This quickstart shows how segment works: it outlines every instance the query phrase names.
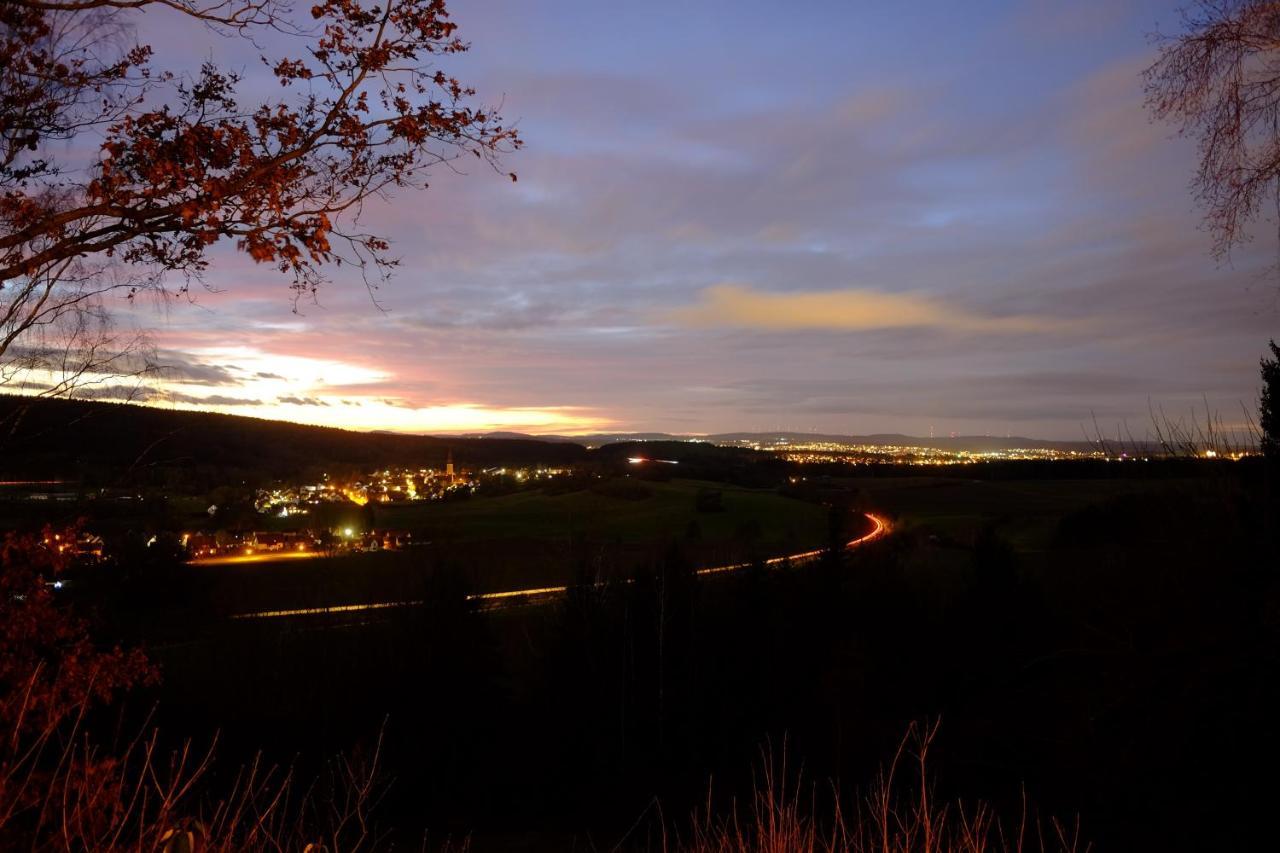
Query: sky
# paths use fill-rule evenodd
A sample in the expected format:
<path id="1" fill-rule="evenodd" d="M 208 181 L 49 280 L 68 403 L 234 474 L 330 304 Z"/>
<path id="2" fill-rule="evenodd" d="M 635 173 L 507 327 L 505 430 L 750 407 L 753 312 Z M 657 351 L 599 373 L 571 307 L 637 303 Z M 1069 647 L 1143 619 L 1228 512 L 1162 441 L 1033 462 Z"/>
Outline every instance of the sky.
<path id="1" fill-rule="evenodd" d="M 1188 185 L 1196 162 L 1193 143 L 1150 121 L 1143 109 L 1141 71 L 1153 56 L 1150 33 L 1178 29 L 1175 2 L 758 2 L 601 3 L 596 0 L 451 0 L 449 7 L 472 51 L 441 63 L 518 123 L 526 148 L 505 159 L 518 184 L 483 168 L 435 174 L 427 192 L 405 192 L 366 210 L 366 225 L 390 238 L 401 269 L 373 298 L 358 277 L 341 272 L 295 314 L 287 279 L 222 246 L 194 300 L 120 308 L 125 321 L 149 329 L 168 372 L 134 393 L 153 404 L 367 429 L 419 432 L 510 430 L 538 433 L 651 430 L 696 434 L 730 431 L 1013 435 L 1070 439 L 1123 425 L 1138 438 L 1149 430 L 1152 410 L 1187 418 L 1208 406 L 1234 425 L 1257 405 L 1259 360 L 1269 336 L 1280 336 L 1275 238 L 1261 237 L 1227 264 L 1215 263 Z M 266 85 L 248 48 L 152 10 L 139 17 L 139 37 L 157 44 L 157 65 L 209 58 L 245 67 L 247 90 Z"/>

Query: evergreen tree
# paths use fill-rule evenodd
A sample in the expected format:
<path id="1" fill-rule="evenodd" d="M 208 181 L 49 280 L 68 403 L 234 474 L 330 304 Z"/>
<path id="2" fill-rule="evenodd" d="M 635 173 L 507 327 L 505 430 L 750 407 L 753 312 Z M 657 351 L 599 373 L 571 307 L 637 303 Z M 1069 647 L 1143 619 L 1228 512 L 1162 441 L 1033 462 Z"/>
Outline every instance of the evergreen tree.
<path id="1" fill-rule="evenodd" d="M 1259 404 L 1262 450 L 1268 462 L 1268 467 L 1273 470 L 1280 465 L 1280 348 L 1272 339 L 1269 343 L 1271 356 L 1263 358 L 1260 363 L 1260 370 L 1263 384 Z"/>

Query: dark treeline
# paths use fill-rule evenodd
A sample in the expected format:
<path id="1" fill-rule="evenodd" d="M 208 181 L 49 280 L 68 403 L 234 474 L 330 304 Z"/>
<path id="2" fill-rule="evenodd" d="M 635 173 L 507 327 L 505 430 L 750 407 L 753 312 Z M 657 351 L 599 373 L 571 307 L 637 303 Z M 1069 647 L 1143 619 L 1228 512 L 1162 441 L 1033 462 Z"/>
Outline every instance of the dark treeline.
<path id="1" fill-rule="evenodd" d="M 318 474 L 329 464 L 366 471 L 389 465 L 443 466 L 450 451 L 471 466 L 510 464 L 569 464 L 586 459 L 587 451 L 581 445 L 520 439 L 445 438 L 351 431 L 211 413 L 176 411 L 117 403 L 0 395 L 0 473 L 10 477 L 66 477 L 90 487 L 152 485 L 183 491 L 203 491 L 225 485 L 264 484 L 282 478 Z"/>
<path id="2" fill-rule="evenodd" d="M 749 793 L 760 746 L 781 743 L 810 780 L 838 779 L 848 789 L 868 781 L 912 720 L 942 718 L 935 763 L 941 796 L 983 797 L 1016 816 L 1024 793 L 1043 812 L 1081 819 L 1084 834 L 1104 849 L 1243 849 L 1265 829 L 1275 785 L 1264 777 L 1280 756 L 1274 713 L 1280 706 L 1280 622 L 1275 615 L 1280 594 L 1265 498 L 1247 479 L 1222 477 L 1177 484 L 1143 499 L 1109 498 L 1063 516 L 1048 551 L 1019 552 L 992 527 L 963 543 L 933 541 L 926 528 L 906 529 L 871 547 L 800 569 L 752 569 L 713 580 L 696 580 L 679 541 L 633 571 L 635 583 L 593 585 L 610 571 L 585 551 L 575 567 L 579 586 L 558 605 L 481 612 L 466 600 L 471 575 L 455 558 L 429 560 L 401 573 L 402 592 L 425 603 L 375 617 L 347 615 L 251 623 L 194 617 L 204 605 L 198 588 L 162 584 L 163 567 L 153 567 L 148 596 L 97 597 L 99 630 L 145 644 L 165 669 L 162 685 L 131 700 L 134 710 L 151 709 L 170 744 L 220 733 L 216 784 L 260 748 L 304 777 L 335 751 L 371 744 L 385 722 L 387 775 L 394 779 L 380 818 L 412 841 L 425 825 L 436 835 L 474 833 L 478 849 L 568 849 L 574 838 L 608 850 L 658 798 L 667 819 L 677 821 L 710 796 L 719 808 Z M 175 621 L 139 617 L 187 607 L 186 635 L 175 637 Z"/>
<path id="3" fill-rule="evenodd" d="M 386 466 L 443 467 L 449 455 L 468 469 L 499 466 L 577 466 L 583 473 L 632 474 L 642 478 L 663 479 L 676 474 L 687 479 L 708 479 L 750 486 L 775 486 L 792 467 L 770 454 L 697 442 L 630 442 L 607 445 L 593 452 L 576 443 L 513 438 L 437 437 L 361 432 L 202 412 L 184 412 L 118 403 L 0 395 L 0 476 L 10 478 L 68 478 L 68 488 L 148 487 L 178 494 L 206 494 L 220 487 L 256 487 L 287 479 L 318 479 L 325 471 L 359 475 Z M 679 466 L 656 464 L 636 467 L 627 460 L 638 455 L 677 461 Z M 489 482 L 486 489 L 493 494 L 502 492 L 499 482 Z"/>
<path id="4" fill-rule="evenodd" d="M 1235 464 L 1224 460 L 1154 459 L 1145 462 L 998 460 L 968 465 L 932 466 L 927 469 L 888 461 L 854 465 L 842 462 L 795 465 L 767 452 L 688 441 L 618 442 L 591 451 L 572 442 L 509 438 L 434 437 L 360 432 L 201 412 L 185 412 L 116 403 L 0 395 L 0 476 L 11 478 L 66 478 L 78 489 L 157 487 L 178 494 L 207 494 L 220 487 L 254 487 L 285 479 L 318 478 L 325 470 L 359 474 L 390 465 L 441 467 L 450 453 L 465 466 L 574 465 L 583 471 L 657 479 L 673 477 L 712 480 L 752 487 L 775 487 L 794 474 L 812 477 L 901 477 L 926 472 L 931 476 L 983 479 L 1164 478 L 1199 475 L 1207 469 Z M 640 456 L 677 462 L 634 465 L 628 459 Z"/>
<path id="5" fill-rule="evenodd" d="M 603 472 L 613 474 L 626 473 L 649 479 L 668 479 L 675 478 L 718 481 L 749 487 L 775 487 L 796 470 L 796 466 L 770 453 L 693 441 L 647 441 L 643 442 L 621 442 L 602 446 L 591 453 L 592 466 Z M 629 461 L 634 458 L 661 460 L 634 464 Z"/>

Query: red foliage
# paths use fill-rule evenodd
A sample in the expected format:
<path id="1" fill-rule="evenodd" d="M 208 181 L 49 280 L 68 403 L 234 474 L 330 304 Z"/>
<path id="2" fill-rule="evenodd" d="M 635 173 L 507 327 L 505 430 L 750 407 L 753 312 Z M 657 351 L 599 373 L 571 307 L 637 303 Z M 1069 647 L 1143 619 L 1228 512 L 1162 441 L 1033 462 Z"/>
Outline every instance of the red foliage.
<path id="1" fill-rule="evenodd" d="M 131 686 L 155 680 L 157 673 L 140 652 L 98 648 L 91 642 L 84 622 L 61 605 L 49 584 L 68 566 L 60 543 L 75 541 L 74 531 L 46 530 L 42 536 L 8 534 L 0 547 L 0 850 L 61 851 L 253 851 L 362 849 L 380 837 L 370 815 L 381 793 L 377 777 L 378 751 L 367 764 L 339 758 L 332 778 L 307 787 L 298 797 L 292 790 L 292 774 L 254 761 L 239 771 L 231 788 L 214 797 L 204 785 L 214 750 L 194 751 L 189 743 L 166 757 L 159 750 L 155 731 L 140 733 L 132 742 L 109 749 L 96 743 L 81 724 L 84 712 Z"/>
<path id="2" fill-rule="evenodd" d="M 8 0 L 0 5 L 0 283 L 14 283 L 11 315 L 0 292 L 0 355 L 26 329 L 39 327 L 58 278 L 84 259 L 113 259 L 154 269 L 199 273 L 209 246 L 226 238 L 251 257 L 291 275 L 297 294 L 314 293 L 326 263 L 368 265 L 385 275 L 394 265 L 385 239 L 358 230 L 356 222 L 364 200 L 401 187 L 426 187 L 427 170 L 467 154 L 496 167 L 500 154 L 520 147 L 520 138 L 493 110 L 470 105 L 475 92 L 435 66 L 437 57 L 466 51 L 442 0 L 397 0 L 368 4 L 350 0 L 323 0 L 310 8 L 310 21 L 292 18 L 285 3 L 263 0 Z M 149 46 L 121 46 L 130 35 L 128 16 L 145 7 L 193 17 L 217 28 L 241 33 L 297 55 L 261 57 L 284 90 L 282 96 L 246 106 L 237 100 L 238 74 L 208 62 L 191 81 L 151 69 Z M 102 135 L 100 155 L 84 169 L 67 169 L 54 160 L 52 142 L 79 139 L 90 129 Z"/>
<path id="3" fill-rule="evenodd" d="M 118 692 L 135 684 L 153 682 L 158 673 L 139 650 L 99 649 L 91 641 L 85 622 L 56 601 L 50 584 L 66 567 L 68 558 L 46 543 L 53 541 L 55 531 L 47 528 L 43 536 L 8 533 L 0 547 L 0 732 L 13 743 L 48 732 L 94 703 L 107 701 Z M 56 531 L 65 541 L 74 541 L 74 531 Z"/>
<path id="4" fill-rule="evenodd" d="M 73 839 L 100 838 L 116 829 L 127 811 L 121 760 L 91 748 L 79 737 L 79 724 L 86 710 L 131 686 L 156 680 L 157 671 L 139 650 L 100 649 L 92 643 L 85 622 L 57 601 L 51 584 L 67 566 L 68 558 L 53 542 L 75 542 L 75 531 L 46 529 L 42 536 L 8 533 L 0 547 L 0 846 L 19 838 L 32 849 L 42 849 L 36 838 L 54 831 L 71 847 Z"/>

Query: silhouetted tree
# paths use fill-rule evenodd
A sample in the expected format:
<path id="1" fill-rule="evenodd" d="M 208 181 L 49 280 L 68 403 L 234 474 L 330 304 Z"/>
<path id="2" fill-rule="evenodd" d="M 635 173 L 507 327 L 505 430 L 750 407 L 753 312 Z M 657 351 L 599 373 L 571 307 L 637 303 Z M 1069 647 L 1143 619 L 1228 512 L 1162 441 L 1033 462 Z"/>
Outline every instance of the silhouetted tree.
<path id="1" fill-rule="evenodd" d="M 827 510 L 827 540 L 822 559 L 823 565 L 829 569 L 838 569 L 849 535 L 850 512 L 846 503 L 837 501 L 832 503 Z"/>
<path id="2" fill-rule="evenodd" d="M 1280 468 L 1280 348 L 1272 339 L 1268 344 L 1271 353 L 1271 357 L 1264 357 L 1260 364 L 1262 383 L 1259 406 L 1261 437 L 1261 447 L 1269 466 L 1273 470 Z"/>
<path id="3" fill-rule="evenodd" d="M 1266 496 L 1267 508 L 1266 519 L 1271 537 L 1280 537 L 1280 348 L 1273 339 L 1268 342 L 1271 355 L 1262 359 L 1260 363 L 1262 386 L 1259 402 L 1259 423 L 1261 434 L 1260 441 L 1266 468 Z"/>
<path id="4" fill-rule="evenodd" d="M 252 258 L 291 276 L 296 298 L 316 293 L 326 264 L 348 264 L 386 276 L 394 265 L 386 240 L 361 230 L 357 221 L 364 200 L 400 187 L 425 187 L 428 169 L 468 155 L 496 166 L 501 153 L 520 147 L 519 136 L 492 110 L 471 105 L 474 92 L 435 66 L 435 57 L 466 51 L 442 0 L 389 0 L 380 4 L 319 0 L 296 18 L 285 0 L 8 0 L 0 5 L 0 364 L 41 353 L 40 333 L 59 325 L 83 331 L 74 349 L 91 359 L 102 338 L 91 327 L 108 296 L 163 291 L 165 271 L 197 276 L 205 267 L 208 247 L 227 239 Z M 239 101 L 240 74 L 207 60 L 192 80 L 150 66 L 152 48 L 132 41 L 132 22 L 140 13 L 186 15 L 219 31 L 279 48 L 263 60 L 285 94 L 246 104 Z M 64 163 L 58 152 L 93 152 L 85 162 Z M 108 345 L 95 358 L 99 362 L 119 349 Z"/>
<path id="5" fill-rule="evenodd" d="M 153 681 L 158 673 L 138 650 L 101 649 L 91 641 L 87 623 L 58 601 L 50 584 L 69 566 L 70 555 L 60 543 L 75 541 L 76 531 L 46 529 L 42 536 L 7 534 L 0 547 L 0 847 L 40 849 L 57 843 L 87 849 L 80 837 L 62 833 L 76 831 L 64 818 L 70 812 L 86 823 L 104 819 L 118 803 L 103 796 L 102 778 L 110 779 L 118 772 L 116 759 L 90 750 L 73 750 L 85 712 L 137 684 Z M 47 805 L 56 797 L 57 811 Z"/>
<path id="6" fill-rule="evenodd" d="M 694 673 L 692 657 L 697 580 L 678 542 L 673 541 L 662 556 L 649 567 L 638 572 L 628 591 L 628 635 L 626 639 L 631 651 L 631 675 L 633 742 L 648 748 L 648 753 L 637 756 L 648 774 L 658 772 L 669 762 L 687 759 L 687 734 L 688 704 Z"/>
<path id="7" fill-rule="evenodd" d="M 1144 71 L 1148 107 L 1156 117 L 1170 121 L 1198 142 L 1200 162 L 1193 184 L 1196 196 L 1205 209 L 1205 219 L 1214 241 L 1214 255 L 1222 257 L 1248 238 L 1247 227 L 1265 205 L 1271 203 L 1280 179 L 1280 6 L 1269 0 L 1199 0 L 1183 11 L 1184 33 L 1162 37 L 1158 59 Z"/>
<path id="8" fill-rule="evenodd" d="M 701 513 L 712 512 L 724 512 L 723 494 L 721 490 L 715 490 L 703 487 L 699 489 L 696 495 L 695 503 L 697 511 Z"/>

